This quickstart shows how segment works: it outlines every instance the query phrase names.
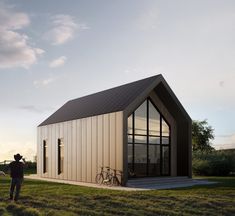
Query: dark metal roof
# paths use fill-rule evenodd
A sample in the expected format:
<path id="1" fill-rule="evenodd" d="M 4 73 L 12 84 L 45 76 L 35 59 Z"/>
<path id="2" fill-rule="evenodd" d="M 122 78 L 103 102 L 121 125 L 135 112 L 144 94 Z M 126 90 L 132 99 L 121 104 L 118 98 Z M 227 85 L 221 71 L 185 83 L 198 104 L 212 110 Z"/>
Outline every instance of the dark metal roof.
<path id="1" fill-rule="evenodd" d="M 38 126 L 41 126 L 61 122 L 83 118 L 113 112 L 122 111 L 135 99 L 150 85 L 162 75 L 157 75 L 137 81 L 123 85 L 113 88 L 96 93 L 69 101 L 65 104 L 48 118 L 43 122 Z"/>

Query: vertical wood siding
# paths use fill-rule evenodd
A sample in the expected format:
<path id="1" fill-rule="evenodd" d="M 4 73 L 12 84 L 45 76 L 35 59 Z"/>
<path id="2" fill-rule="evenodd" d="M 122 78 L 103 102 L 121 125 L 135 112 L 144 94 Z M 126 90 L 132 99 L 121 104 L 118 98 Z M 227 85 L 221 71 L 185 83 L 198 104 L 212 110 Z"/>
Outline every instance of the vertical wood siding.
<path id="1" fill-rule="evenodd" d="M 88 182 L 95 182 L 96 175 L 100 170 L 100 166 L 108 166 L 114 169 L 121 170 L 123 169 L 123 112 L 116 112 L 107 114 L 85 118 L 81 119 L 38 127 L 37 132 L 37 172 L 39 176 L 47 178 L 52 178 Z M 58 175 L 58 139 L 63 139 L 64 145 L 64 172 Z M 47 140 L 48 152 L 48 172 L 43 174 L 43 151 L 42 147 L 43 140 Z"/>

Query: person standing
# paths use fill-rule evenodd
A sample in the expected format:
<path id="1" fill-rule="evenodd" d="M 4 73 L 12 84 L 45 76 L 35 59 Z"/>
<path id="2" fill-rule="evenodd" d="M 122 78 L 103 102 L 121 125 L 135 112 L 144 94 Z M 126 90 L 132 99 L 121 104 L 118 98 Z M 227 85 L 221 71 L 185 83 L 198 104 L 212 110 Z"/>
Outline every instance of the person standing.
<path id="1" fill-rule="evenodd" d="M 15 154 L 14 157 L 15 161 L 11 162 L 9 165 L 11 181 L 10 190 L 10 200 L 18 201 L 21 187 L 23 181 L 24 175 L 24 167 L 25 161 L 23 158 L 23 162 L 20 162 L 20 160 L 24 157 L 19 154 Z M 15 197 L 14 194 L 14 190 L 15 192 Z"/>

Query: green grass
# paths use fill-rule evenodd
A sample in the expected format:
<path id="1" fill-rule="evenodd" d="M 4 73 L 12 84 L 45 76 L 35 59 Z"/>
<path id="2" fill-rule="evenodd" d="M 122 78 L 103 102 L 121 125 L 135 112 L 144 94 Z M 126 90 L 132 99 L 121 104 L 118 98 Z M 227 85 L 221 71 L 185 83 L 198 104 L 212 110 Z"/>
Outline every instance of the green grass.
<path id="1" fill-rule="evenodd" d="M 23 186 L 20 200 L 16 203 L 7 201 L 8 195 L 8 190 L 10 182 L 9 178 L 0 177 L 0 215 L 23 215 L 27 216 L 38 215 L 58 216 L 89 215 L 178 215 L 235 215 L 235 177 L 210 177 L 209 180 L 219 182 L 217 185 L 197 186 L 181 189 L 160 190 L 136 192 L 117 191 L 92 188 L 61 184 L 51 183 L 41 181 L 25 180 Z"/>

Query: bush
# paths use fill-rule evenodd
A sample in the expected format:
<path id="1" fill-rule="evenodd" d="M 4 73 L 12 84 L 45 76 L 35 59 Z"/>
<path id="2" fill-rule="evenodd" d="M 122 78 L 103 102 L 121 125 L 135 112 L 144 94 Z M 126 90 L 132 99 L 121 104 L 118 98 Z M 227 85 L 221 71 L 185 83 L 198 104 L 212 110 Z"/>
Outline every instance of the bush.
<path id="1" fill-rule="evenodd" d="M 24 173 L 27 174 L 35 174 L 36 172 L 36 162 L 27 161 L 24 169 Z M 9 165 L 6 164 L 0 164 L 0 171 L 5 171 L 7 170 L 7 166 Z M 8 172 L 9 174 L 9 169 Z"/>
<path id="2" fill-rule="evenodd" d="M 213 151 L 209 153 L 202 152 L 198 152 L 198 151 L 193 153 L 193 174 L 197 175 L 201 175 L 212 176 L 212 175 L 217 176 L 226 176 L 235 171 L 235 156 L 234 152 L 224 151 Z"/>
<path id="3" fill-rule="evenodd" d="M 193 173 L 196 175 L 208 175 L 208 170 L 210 169 L 209 164 L 207 160 L 195 159 L 193 161 Z"/>

